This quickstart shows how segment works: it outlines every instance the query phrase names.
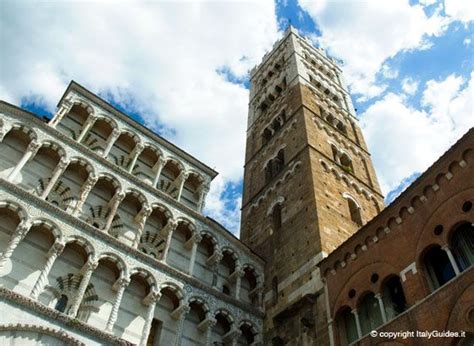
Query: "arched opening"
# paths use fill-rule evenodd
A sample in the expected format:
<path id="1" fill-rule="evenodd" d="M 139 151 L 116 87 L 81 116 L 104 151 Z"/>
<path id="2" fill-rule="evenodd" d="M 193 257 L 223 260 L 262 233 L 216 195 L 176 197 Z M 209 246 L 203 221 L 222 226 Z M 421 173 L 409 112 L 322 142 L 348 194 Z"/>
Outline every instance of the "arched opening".
<path id="1" fill-rule="evenodd" d="M 64 294 L 62 294 L 58 300 L 54 308 L 56 310 L 63 313 L 66 313 L 66 307 L 68 306 L 69 298 Z"/>
<path id="2" fill-rule="evenodd" d="M 348 345 L 350 344 L 359 338 L 358 335 L 356 321 L 354 315 L 349 307 L 345 307 L 339 312 L 336 318 L 336 322 L 339 333 L 340 343 L 343 345 Z"/>
<path id="3" fill-rule="evenodd" d="M 217 323 L 212 327 L 211 340 L 211 345 L 225 345 L 224 337 L 231 329 L 232 323 L 228 315 L 224 312 L 218 312 L 215 317 Z"/>
<path id="4" fill-rule="evenodd" d="M 359 226 L 362 226 L 363 222 L 362 221 L 361 213 L 359 205 L 351 198 L 347 198 L 348 206 L 349 211 L 350 219 Z"/>
<path id="5" fill-rule="evenodd" d="M 26 163 L 21 172 L 21 179 L 20 186 L 31 193 L 44 190 L 45 186 L 44 186 L 50 179 L 54 170 L 58 164 L 61 157 L 58 151 L 58 148 L 53 145 L 48 144 L 42 146 L 37 152 L 33 159 Z"/>
<path id="6" fill-rule="evenodd" d="M 167 259 L 167 263 L 176 268 L 182 271 L 187 272 L 189 264 L 191 253 L 190 249 L 186 248 L 185 244 L 191 237 L 193 233 L 193 228 L 191 224 L 187 222 L 180 221 L 177 227 L 173 232 L 171 242 Z"/>
<path id="7" fill-rule="evenodd" d="M 445 251 L 439 246 L 435 246 L 425 253 L 424 258 L 424 262 L 428 275 L 430 285 L 433 290 L 443 285 L 455 277 L 455 273 L 453 268 Z"/>
<path id="8" fill-rule="evenodd" d="M 269 129 L 267 128 L 263 131 L 262 136 L 262 145 L 264 145 L 268 143 L 271 140 L 272 136 L 272 131 Z"/>
<path id="9" fill-rule="evenodd" d="M 340 163 L 339 158 L 339 152 L 337 148 L 335 147 L 337 146 L 331 145 L 331 149 L 333 157 L 334 162 L 338 163 L 338 164 Z"/>
<path id="10" fill-rule="evenodd" d="M 100 155 L 102 155 L 107 145 L 107 141 L 112 132 L 114 128 L 110 121 L 105 118 L 101 118 L 96 120 L 91 128 L 87 133 L 82 140 L 82 144 L 83 144 L 90 149 Z"/>
<path id="11" fill-rule="evenodd" d="M 207 310 L 202 302 L 197 300 L 192 300 L 189 304 L 190 310 L 185 319 L 183 331 L 182 344 L 185 345 L 200 345 L 205 343 L 205 332 L 198 329 L 199 324 L 206 319 Z"/>
<path id="12" fill-rule="evenodd" d="M 123 338 L 135 344 L 139 344 L 145 324 L 146 316 L 148 307 L 143 302 L 145 298 L 150 292 L 154 284 L 154 282 L 150 280 L 149 274 L 144 272 L 139 271 L 132 274 L 130 278 L 130 282 L 124 292 L 120 306 L 117 319 L 113 329 L 113 334 Z"/>
<path id="13" fill-rule="evenodd" d="M 137 176 L 139 178 L 149 184 L 153 184 L 156 173 L 156 169 L 153 169 L 157 163 L 159 158 L 159 154 L 153 147 L 147 146 L 143 150 L 138 157 L 135 165 L 132 171 L 133 175 Z"/>
<path id="14" fill-rule="evenodd" d="M 27 149 L 28 145 L 31 141 L 31 137 L 26 132 L 29 130 L 25 128 L 13 128 L 7 133 L 0 144 L 0 178 L 7 178 L 9 174 L 13 171 L 15 167 L 20 161 Z"/>
<path id="15" fill-rule="evenodd" d="M 11 238 L 14 234 L 21 222 L 21 218 L 19 214 L 14 208 L 10 208 L 7 203 L 2 203 L 0 206 L 0 252 L 2 255 L 7 248 Z M 8 287 L 13 284 L 10 279 L 8 275 L 0 276 L 0 285 Z M 7 262 L 3 264 L 2 272 L 11 272 L 12 267 L 11 262 Z"/>
<path id="16" fill-rule="evenodd" d="M 358 307 L 358 311 L 360 323 L 361 327 L 362 335 L 364 335 L 375 329 L 383 323 L 383 320 L 381 315 L 381 311 L 379 303 L 374 294 L 370 292 L 363 297 L 359 303 Z"/>
<path id="17" fill-rule="evenodd" d="M 240 326 L 240 334 L 237 343 L 240 346 L 247 346 L 253 344 L 255 340 L 255 334 L 253 326 L 247 323 L 245 323 Z"/>
<path id="18" fill-rule="evenodd" d="M 156 306 L 154 314 L 155 326 L 157 329 L 150 331 L 148 343 L 152 345 L 174 345 L 176 338 L 176 332 L 178 325 L 177 319 L 172 317 L 172 312 L 176 310 L 180 305 L 181 301 L 181 294 L 173 287 L 165 287 L 161 289 L 161 296 Z"/>
<path id="19" fill-rule="evenodd" d="M 165 248 L 167 237 L 162 231 L 168 222 L 168 219 L 163 211 L 159 208 L 154 208 L 151 214 L 147 219 L 144 229 L 141 236 L 139 245 L 138 249 L 147 254 L 157 259 L 161 259 Z"/>
<path id="20" fill-rule="evenodd" d="M 85 296 L 83 299 L 83 304 L 89 306 L 88 314 L 84 316 L 83 321 L 103 330 L 106 328 L 108 319 L 112 310 L 112 307 L 116 298 L 118 286 L 114 288 L 114 286 L 119 278 L 124 274 L 121 262 L 115 257 L 108 256 L 100 259 L 97 267 L 91 276 L 90 283 L 95 289 L 96 297 L 91 297 Z M 92 299 L 95 304 L 90 304 Z"/>
<path id="21" fill-rule="evenodd" d="M 472 223 L 465 222 L 457 226 L 453 231 L 451 239 L 451 246 L 452 252 L 457 264 L 460 271 L 463 271 L 473 265 L 474 265 L 474 227 Z"/>
<path id="22" fill-rule="evenodd" d="M 382 288 L 382 295 L 387 321 L 392 319 L 401 313 L 406 310 L 406 301 L 400 279 L 398 276 L 392 276 L 386 280 Z"/>
<path id="23" fill-rule="evenodd" d="M 107 176 L 102 176 L 97 181 L 88 195 L 80 213 L 80 217 L 91 225 L 99 229 L 104 229 L 107 219 L 110 201 L 111 201 L 119 188 L 120 188 L 118 182 L 113 177 Z"/>
<path id="24" fill-rule="evenodd" d="M 127 132 L 123 132 L 117 139 L 113 145 L 108 155 L 107 159 L 115 164 L 120 167 L 127 169 L 129 165 L 131 160 L 130 155 L 133 151 L 138 142 L 137 138 L 131 134 Z"/>
<path id="25" fill-rule="evenodd" d="M 194 268 L 193 272 L 193 276 L 197 277 L 200 280 L 209 285 L 212 285 L 213 281 L 213 270 L 212 266 L 208 263 L 208 259 L 212 256 L 215 250 L 216 246 L 216 242 L 214 238 L 207 234 L 204 234 L 201 240 L 198 244 L 196 255 Z"/>
<path id="26" fill-rule="evenodd" d="M 83 104 L 76 103 L 72 107 L 68 113 L 63 117 L 57 127 L 58 130 L 63 133 L 67 136 L 76 140 L 80 135 L 84 125 L 86 122 L 92 111 L 87 105 Z"/>
<path id="27" fill-rule="evenodd" d="M 254 291 L 257 286 L 257 276 L 254 269 L 247 266 L 244 270 L 244 275 L 241 280 L 240 297 L 243 301 L 255 305 L 253 306 L 258 306 L 258 298 L 256 292 Z"/>
<path id="28" fill-rule="evenodd" d="M 87 166 L 87 163 L 80 161 L 74 161 L 69 164 L 66 169 L 57 181 L 54 186 L 46 197 L 47 201 L 61 209 L 67 211 L 72 211 L 76 204 L 80 195 L 81 189 L 88 177 L 90 167 Z"/>
<path id="29" fill-rule="evenodd" d="M 160 190 L 166 193 L 175 199 L 178 195 L 178 190 L 179 186 L 177 186 L 176 181 L 180 174 L 181 170 L 178 164 L 172 160 L 168 160 L 161 172 L 158 184 L 156 187 Z"/>
<path id="30" fill-rule="evenodd" d="M 343 153 L 340 157 L 340 163 L 342 167 L 344 170 L 345 171 L 352 174 L 354 173 L 354 170 L 351 158 L 345 153 Z"/>
<path id="31" fill-rule="evenodd" d="M 235 286 L 229 279 L 230 275 L 235 271 L 236 267 L 236 257 L 234 253 L 227 249 L 222 251 L 223 255 L 222 260 L 218 263 L 217 280 L 217 287 L 219 287 L 222 292 L 228 295 L 233 295 L 235 291 Z"/>
<path id="32" fill-rule="evenodd" d="M 128 192 L 120 204 L 114 217 L 114 220 L 120 219 L 120 223 L 113 223 L 109 231 L 110 234 L 119 240 L 130 246 L 134 244 L 138 225 L 137 215 L 141 210 L 144 204 L 144 197 L 135 192 Z"/>

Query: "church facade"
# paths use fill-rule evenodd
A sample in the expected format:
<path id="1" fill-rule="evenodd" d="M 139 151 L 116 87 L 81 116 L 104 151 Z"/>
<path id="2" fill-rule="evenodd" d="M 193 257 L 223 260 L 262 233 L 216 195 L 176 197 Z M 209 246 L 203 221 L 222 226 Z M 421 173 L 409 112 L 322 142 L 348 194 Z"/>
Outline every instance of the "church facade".
<path id="1" fill-rule="evenodd" d="M 474 238 L 472 205 L 474 194 L 474 133 L 472 129 L 386 208 L 375 171 L 338 63 L 290 27 L 251 74 L 240 240 L 202 212 L 209 187 L 217 172 L 143 126 L 74 81 L 68 86 L 51 121 L 4 102 L 0 103 L 0 312 L 0 342 L 19 345 L 54 344 L 222 345 L 368 345 L 389 341 L 387 333 L 397 331 L 436 331 L 465 332 L 436 339 L 439 345 L 471 345 L 474 332 Z M 432 338 L 397 336 L 397 343 L 410 345 L 433 344 Z"/>

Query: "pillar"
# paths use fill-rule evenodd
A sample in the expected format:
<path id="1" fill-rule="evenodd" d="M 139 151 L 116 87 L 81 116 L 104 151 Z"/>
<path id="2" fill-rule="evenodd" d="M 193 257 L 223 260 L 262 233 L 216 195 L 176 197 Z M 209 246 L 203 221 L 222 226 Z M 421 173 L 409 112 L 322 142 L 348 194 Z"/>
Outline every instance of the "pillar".
<path id="1" fill-rule="evenodd" d="M 192 276 L 193 274 L 194 267 L 195 263 L 197 248 L 199 243 L 202 239 L 201 235 L 195 231 L 195 232 L 191 238 L 185 243 L 185 247 L 187 248 L 191 247 L 191 256 L 188 271 L 189 275 Z"/>
<path id="2" fill-rule="evenodd" d="M 166 262 L 168 255 L 172 239 L 172 235 L 178 224 L 175 220 L 170 219 L 163 230 L 162 231 L 166 232 L 166 242 L 165 247 L 163 251 L 163 256 L 161 260 L 161 261 Z"/>
<path id="3" fill-rule="evenodd" d="M 228 333 L 224 335 L 222 339 L 227 343 L 228 343 L 233 346 L 236 346 L 237 344 L 237 339 L 238 337 L 241 333 L 240 329 L 238 329 L 232 328 Z"/>
<path id="4" fill-rule="evenodd" d="M 209 190 L 209 186 L 202 184 L 199 193 L 198 211 L 200 211 L 201 213 L 205 206 L 205 199 Z"/>
<path id="5" fill-rule="evenodd" d="M 179 201 L 180 201 L 181 196 L 184 185 L 185 182 L 188 177 L 188 174 L 183 172 L 181 172 L 177 179 L 178 179 L 179 183 L 178 190 L 178 194 L 176 200 Z"/>
<path id="6" fill-rule="evenodd" d="M 146 223 L 147 219 L 150 215 L 151 214 L 153 209 L 149 206 L 148 205 L 144 205 L 141 210 L 137 215 L 135 219 L 138 224 L 138 226 L 137 231 L 135 235 L 135 239 L 133 245 L 134 248 L 137 248 Z"/>
<path id="7" fill-rule="evenodd" d="M 156 171 L 153 183 L 154 188 L 155 187 L 157 187 L 161 173 L 162 170 L 166 163 L 166 160 L 162 157 L 160 156 L 157 161 L 157 162 L 154 167 Z"/>
<path id="8" fill-rule="evenodd" d="M 81 303 L 82 303 L 83 297 L 89 283 L 91 276 L 93 272 L 97 267 L 98 263 L 93 259 L 89 258 L 89 259 L 85 264 L 81 270 L 82 279 L 78 288 L 76 296 L 74 302 L 71 307 L 69 311 L 69 316 L 76 317 L 79 308 Z"/>
<path id="9" fill-rule="evenodd" d="M 21 221 L 18 225 L 14 232 L 12 234 L 5 250 L 0 257 L 0 269 L 2 269 L 7 261 L 10 259 L 14 251 L 18 245 L 23 239 L 25 237 L 31 226 L 30 222 Z"/>
<path id="10" fill-rule="evenodd" d="M 360 339 L 362 337 L 362 333 L 361 329 L 360 322 L 358 314 L 357 309 L 354 309 L 350 312 L 354 315 L 355 319 L 356 325 L 358 337 Z"/>
<path id="11" fill-rule="evenodd" d="M 111 201 L 110 202 L 110 211 L 106 221 L 106 224 L 104 228 L 105 231 L 108 232 L 110 228 L 117 211 L 118 207 L 125 197 L 126 196 L 124 192 L 117 192 L 113 197 Z"/>
<path id="12" fill-rule="evenodd" d="M 120 131 L 119 129 L 113 129 L 113 130 L 108 139 L 107 138 L 106 146 L 102 154 L 102 157 L 106 158 L 108 155 L 115 142 L 119 137 L 121 132 Z"/>
<path id="13" fill-rule="evenodd" d="M 13 182 L 18 174 L 27 162 L 34 156 L 41 146 L 41 144 L 35 140 L 32 140 L 27 147 L 25 152 L 20 160 L 16 165 L 15 167 L 10 173 L 7 178 L 7 181 L 12 182 Z"/>
<path id="14" fill-rule="evenodd" d="M 107 332 L 112 332 L 116 321 L 118 316 L 119 309 L 124 292 L 126 288 L 130 283 L 130 279 L 125 277 L 121 277 L 114 283 L 113 288 L 117 293 L 116 294 L 110 314 L 107 322 L 106 329 Z"/>
<path id="15" fill-rule="evenodd" d="M 205 333 L 206 338 L 205 343 L 206 346 L 211 346 L 211 339 L 212 329 L 215 325 L 217 321 L 213 318 L 207 318 L 201 322 L 198 326 L 198 330 L 204 333 Z"/>
<path id="16" fill-rule="evenodd" d="M 47 280 L 50 271 L 57 257 L 61 254 L 65 246 L 64 242 L 56 241 L 48 252 L 47 257 L 46 263 L 39 276 L 30 294 L 30 298 L 37 299 L 39 295 L 43 290 Z"/>
<path id="17" fill-rule="evenodd" d="M 240 298 L 240 293 L 241 279 L 244 275 L 244 271 L 241 269 L 240 265 L 236 265 L 234 272 L 229 276 L 229 280 L 233 282 L 234 281 L 236 282 L 235 287 L 235 298 L 238 299 Z"/>
<path id="18" fill-rule="evenodd" d="M 83 139 L 87 133 L 94 124 L 96 120 L 96 117 L 90 114 L 85 123 L 77 140 L 78 143 L 80 143 Z"/>
<path id="19" fill-rule="evenodd" d="M 450 249 L 448 245 L 444 245 L 442 248 L 443 251 L 445 251 L 449 259 L 450 263 L 452 266 L 456 276 L 457 276 L 460 274 L 460 270 Z"/>
<path id="20" fill-rule="evenodd" d="M 384 323 L 388 322 L 387 321 L 387 318 L 385 310 L 384 303 L 382 297 L 380 293 L 378 293 L 374 295 L 378 301 L 381 314 L 383 322 Z"/>
<path id="21" fill-rule="evenodd" d="M 71 109 L 73 105 L 73 103 L 67 100 L 64 100 L 61 104 L 58 110 L 55 115 L 48 124 L 52 127 L 56 127 L 62 119 Z"/>
<path id="22" fill-rule="evenodd" d="M 325 305 L 326 309 L 326 316 L 328 323 L 329 343 L 330 346 L 334 346 L 335 343 L 334 340 L 333 321 L 331 313 L 329 298 L 329 293 L 328 288 L 327 281 L 325 277 L 323 277 L 322 280 L 324 284 Z"/>
<path id="23" fill-rule="evenodd" d="M 131 173 L 132 173 L 134 167 L 138 158 L 138 157 L 143 150 L 144 149 L 144 145 L 142 143 L 138 143 L 135 147 L 133 151 L 132 158 L 128 168 L 128 172 Z"/>
<path id="24" fill-rule="evenodd" d="M 79 199 L 73 212 L 74 217 L 75 216 L 79 215 L 84 203 L 85 203 L 90 192 L 96 183 L 98 179 L 93 173 L 90 173 L 89 176 L 84 184 L 81 188 Z"/>
<path id="25" fill-rule="evenodd" d="M 187 314 L 190 310 L 190 307 L 187 305 L 180 305 L 179 307 L 174 310 L 171 314 L 172 318 L 176 320 L 178 320 L 178 324 L 175 338 L 175 342 L 174 345 L 176 346 L 180 346 L 181 344 L 182 333 L 185 319 Z"/>
<path id="26" fill-rule="evenodd" d="M 145 322 L 142 332 L 142 336 L 139 345 L 145 346 L 147 344 L 147 340 L 150 333 L 151 324 L 153 320 L 156 303 L 161 297 L 161 293 L 153 290 L 144 298 L 143 303 L 144 305 L 148 306 Z"/>
<path id="27" fill-rule="evenodd" d="M 69 164 L 68 160 L 64 158 L 61 158 L 54 170 L 51 178 L 41 195 L 40 198 L 45 199 L 46 199 L 49 194 L 55 185 L 60 176 L 63 174 Z"/>

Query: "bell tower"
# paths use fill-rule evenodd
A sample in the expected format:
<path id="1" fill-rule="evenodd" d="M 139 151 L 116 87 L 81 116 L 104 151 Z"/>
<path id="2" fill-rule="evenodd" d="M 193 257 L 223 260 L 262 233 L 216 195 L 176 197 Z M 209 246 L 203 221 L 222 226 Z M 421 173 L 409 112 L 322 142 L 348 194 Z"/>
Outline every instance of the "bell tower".
<path id="1" fill-rule="evenodd" d="M 339 67 L 334 59 L 328 57 L 322 49 L 314 47 L 290 26 L 283 37 L 251 72 L 251 80 L 242 209 L 241 239 L 266 260 L 264 295 L 266 315 L 264 327 L 265 340 L 274 345 L 328 345 L 327 323 L 323 285 L 317 265 L 326 256 L 383 209 L 383 199 L 372 162 Z"/>

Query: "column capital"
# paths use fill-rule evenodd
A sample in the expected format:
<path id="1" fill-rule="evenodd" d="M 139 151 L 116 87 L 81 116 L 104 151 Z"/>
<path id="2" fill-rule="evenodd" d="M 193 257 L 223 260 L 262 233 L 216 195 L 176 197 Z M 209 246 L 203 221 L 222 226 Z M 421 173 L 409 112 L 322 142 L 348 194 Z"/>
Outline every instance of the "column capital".
<path id="1" fill-rule="evenodd" d="M 184 171 L 181 171 L 178 177 L 176 178 L 180 181 L 184 181 L 189 177 L 189 173 Z"/>
<path id="2" fill-rule="evenodd" d="M 156 304 L 156 303 L 161 297 L 161 292 L 159 292 L 155 290 L 152 289 L 148 294 L 143 300 L 143 304 L 148 306 Z"/>
<path id="3" fill-rule="evenodd" d="M 229 280 L 232 282 L 236 280 L 238 279 L 236 278 L 241 278 L 243 277 L 245 273 L 238 264 L 235 269 L 229 276 Z"/>
<path id="4" fill-rule="evenodd" d="M 210 265 L 215 265 L 219 263 L 222 259 L 223 258 L 223 254 L 221 250 L 220 249 L 216 249 L 212 255 L 208 258 L 206 262 Z"/>
<path id="5" fill-rule="evenodd" d="M 140 143 L 137 143 L 134 149 L 134 150 L 136 153 L 140 153 L 145 147 L 143 143 L 139 142 Z"/>
<path id="6" fill-rule="evenodd" d="M 67 169 L 65 168 L 69 165 L 70 161 L 67 158 L 63 157 L 59 160 L 59 161 L 56 167 L 62 171 L 62 170 Z"/>
<path id="7" fill-rule="evenodd" d="M 114 128 L 112 131 L 110 136 L 114 138 L 118 138 L 120 136 L 121 132 L 118 128 Z"/>
<path id="8" fill-rule="evenodd" d="M 450 252 L 451 250 L 450 246 L 448 245 L 450 244 L 445 244 L 441 246 L 441 249 L 446 252 Z"/>
<path id="9" fill-rule="evenodd" d="M 202 239 L 202 237 L 196 230 L 189 239 L 185 242 L 184 246 L 186 249 L 190 249 L 196 244 L 198 244 Z"/>
<path id="10" fill-rule="evenodd" d="M 23 237 L 28 232 L 32 225 L 30 221 L 23 221 L 18 224 L 18 225 L 15 232 L 21 236 Z"/>
<path id="11" fill-rule="evenodd" d="M 64 249 L 66 244 L 62 241 L 58 241 L 58 240 L 54 242 L 48 253 L 48 256 L 59 255 Z"/>
<path id="12" fill-rule="evenodd" d="M 32 140 L 28 145 L 28 146 L 26 150 L 28 152 L 34 153 L 33 154 L 37 152 L 41 146 L 41 142 L 40 144 L 37 140 Z"/>
<path id="13" fill-rule="evenodd" d="M 125 192 L 121 191 L 117 192 L 116 192 L 114 196 L 113 196 L 111 201 L 118 203 L 119 203 L 125 198 L 126 194 Z"/>
<path id="14" fill-rule="evenodd" d="M 121 288 L 124 288 L 128 286 L 130 282 L 130 278 L 126 277 L 119 277 L 115 282 L 113 285 L 113 289 L 117 291 Z"/>
<path id="15" fill-rule="evenodd" d="M 357 315 L 358 311 L 357 312 L 357 308 L 353 308 L 351 311 L 352 314 Z"/>
<path id="16" fill-rule="evenodd" d="M 223 336 L 223 340 L 226 341 L 230 341 L 234 340 L 234 338 L 238 337 L 241 333 L 240 329 L 232 328 L 228 333 Z"/>
<path id="17" fill-rule="evenodd" d="M 183 304 L 181 304 L 174 310 L 170 313 L 171 317 L 176 320 L 180 319 L 184 317 L 189 313 L 190 309 L 189 305 Z"/>
<path id="18" fill-rule="evenodd" d="M 93 258 L 89 258 L 82 268 L 81 271 L 83 273 L 90 271 L 94 271 L 97 267 L 98 265 L 98 261 L 97 261 Z"/>
<path id="19" fill-rule="evenodd" d="M 198 324 L 197 328 L 202 332 L 204 332 L 216 325 L 217 321 L 215 318 L 206 318 Z"/>

